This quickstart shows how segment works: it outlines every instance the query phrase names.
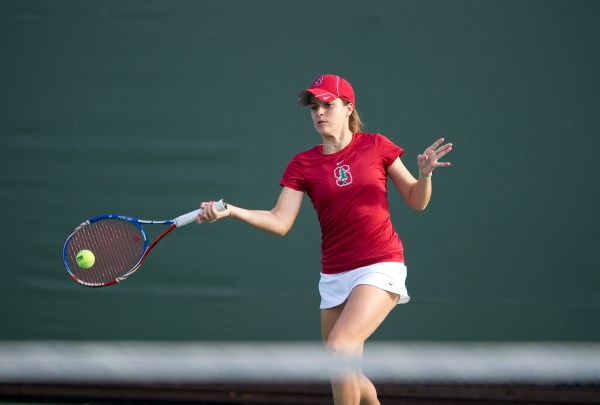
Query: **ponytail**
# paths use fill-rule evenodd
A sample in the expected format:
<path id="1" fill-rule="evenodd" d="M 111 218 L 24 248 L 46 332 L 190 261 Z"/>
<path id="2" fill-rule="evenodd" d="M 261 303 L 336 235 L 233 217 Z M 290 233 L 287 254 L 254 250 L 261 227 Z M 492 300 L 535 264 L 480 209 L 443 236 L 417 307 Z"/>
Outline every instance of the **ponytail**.
<path id="1" fill-rule="evenodd" d="M 354 108 L 349 118 L 349 127 L 352 133 L 357 133 L 362 132 L 363 128 L 363 124 L 356 109 L 357 108 Z"/>
<path id="2" fill-rule="evenodd" d="M 349 127 L 352 133 L 357 133 L 362 132 L 363 128 L 363 124 L 360 118 L 355 106 L 354 106 L 353 110 L 350 116 L 349 117 Z M 342 99 L 345 105 L 349 104 L 350 102 L 344 99 Z"/>

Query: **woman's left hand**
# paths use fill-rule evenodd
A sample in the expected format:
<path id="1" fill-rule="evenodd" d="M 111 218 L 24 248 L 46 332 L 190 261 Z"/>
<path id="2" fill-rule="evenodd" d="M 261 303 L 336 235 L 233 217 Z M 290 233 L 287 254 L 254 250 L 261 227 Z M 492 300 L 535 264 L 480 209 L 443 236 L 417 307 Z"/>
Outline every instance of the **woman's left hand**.
<path id="1" fill-rule="evenodd" d="M 421 176 L 430 176 L 433 170 L 437 167 L 450 166 L 451 162 L 440 162 L 439 159 L 441 158 L 452 150 L 452 143 L 442 144 L 445 140 L 444 138 L 440 138 L 429 147 L 421 154 L 418 155 L 418 165 Z"/>

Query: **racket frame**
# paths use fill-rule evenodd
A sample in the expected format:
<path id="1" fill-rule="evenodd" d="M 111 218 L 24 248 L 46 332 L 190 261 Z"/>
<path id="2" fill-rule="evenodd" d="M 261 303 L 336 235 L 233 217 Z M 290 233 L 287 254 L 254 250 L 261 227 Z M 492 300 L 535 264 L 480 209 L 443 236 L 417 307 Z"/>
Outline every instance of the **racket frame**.
<path id="1" fill-rule="evenodd" d="M 116 214 L 111 214 L 96 216 L 85 221 L 75 228 L 66 240 L 63 249 L 63 261 L 66 269 L 73 280 L 82 285 L 88 287 L 103 287 L 113 285 L 125 280 L 135 272 L 142 264 L 150 252 L 165 236 L 178 227 L 189 224 L 195 221 L 198 215 L 202 215 L 203 209 L 197 209 L 171 220 L 147 220 Z M 139 230 L 143 236 L 144 247 L 137 263 L 126 273 L 107 282 L 94 283 L 82 280 L 76 276 L 70 267 L 68 259 L 68 247 L 71 240 L 81 229 L 94 223 L 108 219 L 114 219 L 126 221 L 135 225 Z M 142 225 L 169 225 L 167 229 L 157 236 L 152 243 L 149 243 L 146 232 Z M 223 211 L 227 208 L 227 204 L 223 200 L 219 200 L 215 204 L 218 211 Z"/>

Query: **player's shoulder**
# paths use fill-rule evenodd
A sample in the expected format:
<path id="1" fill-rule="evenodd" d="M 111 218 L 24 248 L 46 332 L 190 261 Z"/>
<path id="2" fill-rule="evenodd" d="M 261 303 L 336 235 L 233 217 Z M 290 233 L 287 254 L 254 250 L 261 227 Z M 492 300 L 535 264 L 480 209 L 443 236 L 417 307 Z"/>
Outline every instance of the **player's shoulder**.
<path id="1" fill-rule="evenodd" d="M 300 152 L 293 155 L 289 162 L 292 162 L 301 163 L 306 161 L 312 159 L 319 157 L 320 155 L 318 146 L 316 146 L 309 149 Z"/>
<path id="2" fill-rule="evenodd" d="M 380 133 L 378 133 L 361 132 L 355 134 L 356 137 L 366 139 L 372 140 L 376 140 L 381 138 L 385 138 L 387 137 Z"/>
<path id="3" fill-rule="evenodd" d="M 374 133 L 360 132 L 362 133 L 357 133 L 355 134 L 356 140 L 362 143 L 378 144 L 379 143 L 389 141 L 389 139 L 385 136 L 380 133 Z"/>

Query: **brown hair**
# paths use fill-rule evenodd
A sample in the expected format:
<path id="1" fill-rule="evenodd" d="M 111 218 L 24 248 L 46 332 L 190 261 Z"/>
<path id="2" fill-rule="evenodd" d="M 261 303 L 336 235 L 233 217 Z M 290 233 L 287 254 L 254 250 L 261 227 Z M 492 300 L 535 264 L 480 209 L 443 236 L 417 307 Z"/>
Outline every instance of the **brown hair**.
<path id="1" fill-rule="evenodd" d="M 356 108 L 357 107 L 353 106 L 354 107 L 352 112 L 350 116 L 349 117 L 349 127 L 352 133 L 358 133 L 362 131 L 363 129 L 363 124 L 360 118 Z M 342 99 L 345 105 L 349 104 L 350 102 L 344 99 Z"/>

